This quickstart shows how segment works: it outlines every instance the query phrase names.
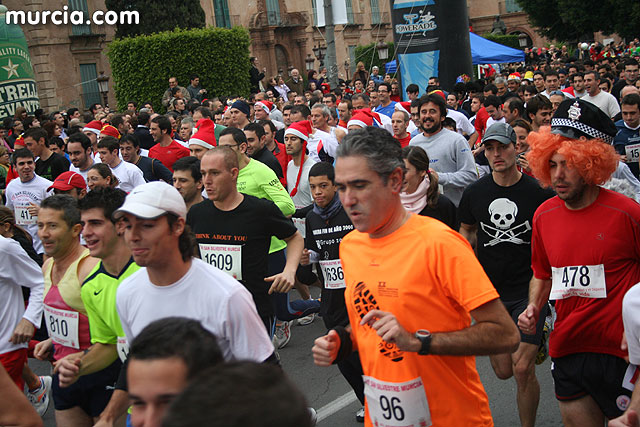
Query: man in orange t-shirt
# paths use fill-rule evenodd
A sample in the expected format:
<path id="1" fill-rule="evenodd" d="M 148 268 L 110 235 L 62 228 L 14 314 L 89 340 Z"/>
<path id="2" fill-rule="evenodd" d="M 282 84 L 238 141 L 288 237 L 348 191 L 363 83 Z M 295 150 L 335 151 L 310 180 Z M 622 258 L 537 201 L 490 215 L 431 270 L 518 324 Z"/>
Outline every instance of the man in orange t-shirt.
<path id="1" fill-rule="evenodd" d="M 317 365 L 326 366 L 341 360 L 355 350 L 359 351 L 364 374 L 366 405 L 365 426 L 493 426 L 487 397 L 476 369 L 474 356 L 513 352 L 519 344 L 519 333 L 500 301 L 497 293 L 464 238 L 437 220 L 413 215 L 404 210 L 400 200 L 404 172 L 400 145 L 387 131 L 369 127 L 348 134 L 337 150 L 336 179 L 341 201 L 356 229 L 343 238 L 340 247 L 340 256 L 346 284 L 345 299 L 351 324 L 345 328 L 336 328 L 316 340 L 313 348 L 314 360 Z M 471 315 L 476 323 L 471 326 Z"/>

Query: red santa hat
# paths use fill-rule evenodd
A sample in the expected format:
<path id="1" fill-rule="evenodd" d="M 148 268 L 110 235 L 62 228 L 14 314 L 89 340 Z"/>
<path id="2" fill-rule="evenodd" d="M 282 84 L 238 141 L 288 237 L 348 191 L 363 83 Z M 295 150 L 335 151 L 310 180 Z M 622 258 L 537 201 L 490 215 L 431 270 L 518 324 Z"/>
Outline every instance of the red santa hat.
<path id="1" fill-rule="evenodd" d="M 379 127 L 383 127 L 381 118 L 378 113 L 372 112 L 369 108 L 365 108 L 356 111 L 351 120 L 348 121 L 347 127 L 353 126 L 358 126 L 362 128 L 369 126 Z"/>
<path id="2" fill-rule="evenodd" d="M 401 111 L 405 112 L 410 115 L 411 103 L 412 102 L 397 102 L 395 105 L 395 110 L 397 111 Z"/>
<path id="3" fill-rule="evenodd" d="M 198 145 L 208 149 L 212 149 L 216 146 L 216 142 L 214 129 L 215 127 L 214 123 L 211 119 L 207 118 L 203 118 L 198 121 L 196 125 L 197 131 L 189 140 L 188 143 L 190 145 Z"/>
<path id="4" fill-rule="evenodd" d="M 102 122 L 97 120 L 92 120 L 94 121 L 91 121 L 83 128 L 83 132 L 89 131 L 94 133 L 97 135 L 99 135 L 103 127 L 103 123 Z"/>
<path id="5" fill-rule="evenodd" d="M 297 193 L 301 178 L 301 176 L 305 159 L 306 148 L 307 142 L 312 131 L 311 123 L 307 120 L 295 122 L 288 127 L 285 132 L 285 136 L 290 135 L 296 136 L 303 141 L 302 148 L 302 155 L 300 163 L 300 167 L 297 176 L 295 185 L 293 189 L 290 194 L 291 197 L 295 196 Z"/>
<path id="6" fill-rule="evenodd" d="M 265 100 L 257 101 L 254 105 L 254 109 L 257 108 L 262 108 L 268 115 L 273 109 L 273 103 L 269 101 Z"/>
<path id="7" fill-rule="evenodd" d="M 309 136 L 312 132 L 311 123 L 307 120 L 304 120 L 292 123 L 286 130 L 284 135 L 293 135 L 298 137 L 304 141 L 308 141 Z"/>
<path id="8" fill-rule="evenodd" d="M 104 125 L 100 131 L 99 134 L 113 137 L 119 140 L 121 136 L 118 130 L 114 126 L 108 125 Z"/>

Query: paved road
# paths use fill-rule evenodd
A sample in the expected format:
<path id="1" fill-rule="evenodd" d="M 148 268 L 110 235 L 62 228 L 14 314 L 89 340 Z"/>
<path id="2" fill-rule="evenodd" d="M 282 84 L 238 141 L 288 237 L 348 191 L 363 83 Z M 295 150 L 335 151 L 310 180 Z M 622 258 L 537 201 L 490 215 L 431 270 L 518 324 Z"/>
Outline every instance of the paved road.
<path id="1" fill-rule="evenodd" d="M 318 317 L 315 322 L 306 326 L 293 326 L 291 342 L 279 351 L 284 369 L 305 395 L 309 404 L 317 410 L 319 418 L 318 427 L 353 427 L 361 425 L 355 421 L 355 414 L 360 406 L 354 394 L 335 366 L 327 368 L 319 368 L 313 364 L 311 354 L 312 341 L 325 332 L 322 320 Z M 478 357 L 477 364 L 480 375 L 490 400 L 491 408 L 496 427 L 509 427 L 518 426 L 519 422 L 515 399 L 515 381 L 512 379 L 504 381 L 497 379 L 491 368 L 488 357 Z M 554 397 L 552 380 L 550 370 L 550 364 L 548 360 L 537 368 L 537 373 L 541 386 L 541 399 L 538 411 L 538 421 L 536 425 L 542 427 L 561 426 L 561 419 L 557 403 Z M 47 373 L 47 366 L 41 362 L 29 361 L 40 375 Z M 45 417 L 45 426 L 55 426 L 52 404 Z"/>

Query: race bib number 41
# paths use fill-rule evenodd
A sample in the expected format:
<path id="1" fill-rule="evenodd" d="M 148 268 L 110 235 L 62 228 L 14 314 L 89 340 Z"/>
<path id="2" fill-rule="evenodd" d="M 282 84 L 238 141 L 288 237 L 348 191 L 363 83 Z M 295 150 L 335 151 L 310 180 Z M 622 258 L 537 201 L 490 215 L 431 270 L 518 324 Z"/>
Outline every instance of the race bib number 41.
<path id="1" fill-rule="evenodd" d="M 238 245 L 199 244 L 200 252 L 202 260 L 232 276 L 237 280 L 242 280 L 242 267 L 241 263 L 242 257 L 242 247 Z"/>
<path id="2" fill-rule="evenodd" d="M 420 377 L 403 383 L 384 382 L 368 376 L 363 376 L 368 412 L 372 425 L 380 427 L 408 427 L 413 426 L 426 427 L 431 426 L 430 412 L 423 383 Z"/>
<path id="3" fill-rule="evenodd" d="M 607 295 L 606 288 L 604 267 L 601 263 L 600 265 L 589 265 L 556 267 L 552 267 L 552 287 L 549 299 L 554 300 L 563 299 L 575 296 L 587 298 L 606 298 Z"/>
<path id="4" fill-rule="evenodd" d="M 14 212 L 17 225 L 32 225 L 36 224 L 37 217 L 32 216 L 29 211 L 27 206 L 15 206 Z"/>
<path id="5" fill-rule="evenodd" d="M 80 347 L 78 336 L 79 314 L 78 312 L 52 308 L 46 305 L 44 305 L 46 324 L 49 335 L 56 344 L 72 348 L 79 349 Z"/>

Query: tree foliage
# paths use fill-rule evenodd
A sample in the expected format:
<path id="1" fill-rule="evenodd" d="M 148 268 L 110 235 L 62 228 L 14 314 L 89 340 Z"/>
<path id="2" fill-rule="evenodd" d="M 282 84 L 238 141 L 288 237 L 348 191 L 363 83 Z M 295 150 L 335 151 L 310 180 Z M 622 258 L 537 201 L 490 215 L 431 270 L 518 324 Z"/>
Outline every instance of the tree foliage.
<path id="1" fill-rule="evenodd" d="M 139 16 L 139 24 L 118 24 L 116 30 L 116 37 L 126 37 L 172 30 L 176 28 L 205 28 L 205 14 L 198 0 L 105 0 L 107 9 L 115 12 L 128 11 L 137 11 Z"/>
<path id="2" fill-rule="evenodd" d="M 247 96 L 249 92 L 249 35 L 247 30 L 241 27 L 230 29 L 209 27 L 205 29 L 177 30 L 145 36 L 130 37 L 116 40 L 109 44 L 107 55 L 110 62 L 118 107 L 122 110 L 130 100 L 140 104 L 149 100 L 157 111 L 161 110 L 161 98 L 168 86 L 167 81 L 169 77 L 175 76 L 181 86 L 188 86 L 190 74 L 198 74 L 202 86 L 207 89 L 210 97 L 216 95 L 240 95 Z"/>
<path id="3" fill-rule="evenodd" d="M 359 62 L 363 62 L 367 71 L 370 72 L 373 66 L 378 66 L 382 75 L 384 74 L 385 70 L 384 64 L 395 59 L 394 42 L 387 42 L 388 50 L 388 54 L 389 56 L 387 60 L 379 60 L 378 51 L 375 47 L 376 43 L 372 43 L 367 45 L 360 45 L 355 48 L 355 58 L 356 64 L 352 64 L 355 66 Z"/>
<path id="4" fill-rule="evenodd" d="M 605 34 L 616 33 L 623 37 L 631 38 L 638 35 L 640 26 L 640 2 L 635 0 L 516 0 L 529 16 L 529 21 L 541 34 L 550 39 L 554 40 L 572 42 L 589 40 L 593 38 L 592 33 L 601 31 Z"/>
<path id="5" fill-rule="evenodd" d="M 491 41 L 510 47 L 516 49 L 522 50 L 519 43 L 518 35 L 506 35 L 486 33 L 481 35 L 482 37 Z"/>

